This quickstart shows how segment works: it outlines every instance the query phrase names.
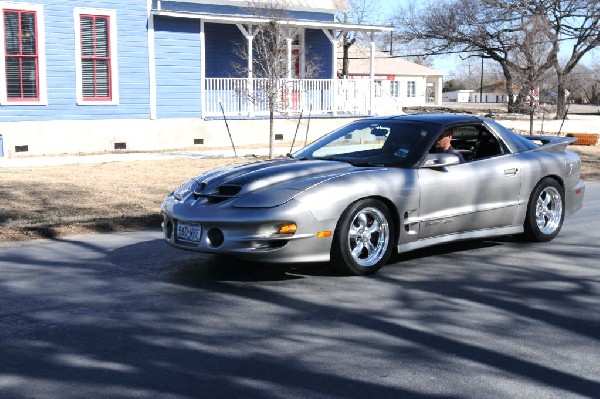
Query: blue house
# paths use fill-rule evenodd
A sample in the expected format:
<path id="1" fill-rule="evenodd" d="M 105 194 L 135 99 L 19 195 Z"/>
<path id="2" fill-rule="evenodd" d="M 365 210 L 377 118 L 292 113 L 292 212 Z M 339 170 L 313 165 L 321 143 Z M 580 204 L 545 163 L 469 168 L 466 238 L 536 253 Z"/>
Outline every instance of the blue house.
<path id="1" fill-rule="evenodd" d="M 229 142 L 221 119 L 223 114 L 232 119 L 231 129 L 237 145 L 256 144 L 268 139 L 248 132 L 265 130 L 263 124 L 267 110 L 263 104 L 251 100 L 247 93 L 260 93 L 263 82 L 250 71 L 244 75 L 232 68 L 235 63 L 252 65 L 252 43 L 258 27 L 275 19 L 255 12 L 261 7 L 250 7 L 247 0 L 101 0 L 52 0 L 0 1 L 0 98 L 0 156 L 93 152 L 119 149 L 148 150 L 225 145 Z M 329 116 L 331 120 L 323 123 L 321 134 L 335 124 L 334 117 L 344 114 L 377 114 L 373 105 L 347 111 L 338 99 L 350 96 L 374 96 L 373 78 L 362 92 L 347 92 L 337 78 L 337 34 L 343 30 L 362 31 L 374 50 L 374 34 L 391 28 L 335 23 L 335 12 L 347 6 L 344 0 L 289 0 L 285 6 L 286 19 L 275 21 L 286 26 L 288 34 L 284 55 L 288 66 L 287 75 L 282 80 L 282 115 L 296 115 L 301 112 Z M 288 140 L 297 122 L 290 123 L 282 120 L 280 140 Z M 320 68 L 310 76 L 306 76 L 307 64 L 318 59 Z M 248 50 L 248 60 L 240 55 L 239 48 Z M 280 4 L 275 0 L 266 3 Z"/>

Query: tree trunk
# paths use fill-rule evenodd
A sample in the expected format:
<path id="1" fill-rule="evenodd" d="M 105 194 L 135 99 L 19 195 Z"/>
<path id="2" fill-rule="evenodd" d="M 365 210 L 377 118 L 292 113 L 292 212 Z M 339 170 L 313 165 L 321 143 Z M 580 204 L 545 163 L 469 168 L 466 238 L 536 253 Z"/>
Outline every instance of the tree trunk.
<path id="1" fill-rule="evenodd" d="M 505 81 L 506 87 L 506 91 L 508 98 L 507 106 L 507 110 L 509 113 L 513 113 L 517 112 L 518 105 L 516 105 L 514 97 L 513 88 L 513 79 L 509 69 L 505 65 L 501 65 L 504 72 Z"/>
<path id="2" fill-rule="evenodd" d="M 560 120 L 566 117 L 567 109 L 568 96 L 566 95 L 566 91 L 564 85 L 564 76 L 561 71 L 557 71 L 558 84 L 557 89 L 557 111 L 555 119 Z"/>
<path id="3" fill-rule="evenodd" d="M 348 41 L 348 37 L 344 36 L 344 40 L 342 42 L 342 74 L 341 78 L 344 79 L 348 77 L 348 68 L 350 65 L 350 46 L 352 46 L 352 43 Z"/>

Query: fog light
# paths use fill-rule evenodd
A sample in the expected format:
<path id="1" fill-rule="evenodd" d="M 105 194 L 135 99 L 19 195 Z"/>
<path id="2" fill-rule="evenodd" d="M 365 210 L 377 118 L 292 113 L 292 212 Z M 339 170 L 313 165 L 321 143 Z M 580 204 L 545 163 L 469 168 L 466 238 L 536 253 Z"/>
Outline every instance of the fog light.
<path id="1" fill-rule="evenodd" d="M 295 233 L 297 229 L 297 225 L 294 223 L 287 223 L 279 227 L 278 233 L 281 234 L 293 234 Z"/>
<path id="2" fill-rule="evenodd" d="M 207 237 L 209 242 L 209 245 L 216 248 L 222 245 L 224 241 L 224 237 L 223 232 L 219 229 L 215 228 L 211 228 L 207 233 Z"/>
<path id="3" fill-rule="evenodd" d="M 320 231 L 322 232 L 318 232 L 316 236 L 318 237 L 316 238 L 324 238 L 329 237 L 333 234 L 332 233 L 331 231 Z"/>
<path id="4" fill-rule="evenodd" d="M 173 231 L 173 225 L 171 221 L 170 220 L 166 222 L 164 229 L 164 231 L 166 239 L 171 239 L 171 238 Z"/>

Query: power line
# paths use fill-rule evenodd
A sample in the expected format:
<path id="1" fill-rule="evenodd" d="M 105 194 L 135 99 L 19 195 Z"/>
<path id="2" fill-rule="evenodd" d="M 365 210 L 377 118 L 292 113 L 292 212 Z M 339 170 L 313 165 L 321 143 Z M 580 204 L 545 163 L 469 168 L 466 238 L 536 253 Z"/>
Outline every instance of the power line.
<path id="1" fill-rule="evenodd" d="M 415 54 L 390 55 L 389 58 L 423 57 L 443 55 L 459 54 L 480 53 L 488 51 L 501 51 L 501 48 L 493 48 L 474 50 L 448 50 Z M 590 35 L 580 35 L 572 37 L 559 37 L 557 41 L 561 42 L 585 39 L 586 37 L 590 37 Z M 532 42 L 531 45 L 536 45 L 548 43 L 547 41 Z M 507 46 L 508 51 L 509 50 L 514 47 L 520 47 L 519 43 L 513 45 Z M 389 50 L 382 50 L 379 52 L 389 53 Z"/>

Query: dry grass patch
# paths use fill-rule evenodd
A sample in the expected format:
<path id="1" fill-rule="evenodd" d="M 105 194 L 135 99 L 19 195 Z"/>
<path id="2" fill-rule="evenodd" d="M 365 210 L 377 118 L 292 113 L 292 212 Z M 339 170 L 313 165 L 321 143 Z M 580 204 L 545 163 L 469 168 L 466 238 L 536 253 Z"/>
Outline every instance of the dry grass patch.
<path id="1" fill-rule="evenodd" d="M 11 241 L 42 237 L 47 238 L 63 235 L 94 231 L 117 231 L 161 226 L 160 204 L 167 194 L 190 177 L 215 167 L 248 160 L 227 158 L 211 159 L 175 159 L 155 161 L 114 162 L 99 164 L 85 164 L 45 167 L 0 169 L 0 241 Z"/>
<path id="2" fill-rule="evenodd" d="M 569 148 L 573 150 L 578 153 L 580 157 L 582 162 L 582 166 L 581 175 L 584 180 L 600 180 L 600 146 L 570 146 Z"/>
<path id="3" fill-rule="evenodd" d="M 47 238 L 89 232 L 104 232 L 130 230 L 159 227 L 162 220 L 160 205 L 167 194 L 190 177 L 216 167 L 238 162 L 247 162 L 251 160 L 242 158 L 223 158 L 185 159 L 184 158 L 154 161 L 114 162 L 99 164 L 86 164 L 46 167 L 0 169 L 0 241 L 15 241 L 36 238 Z M 579 153 L 583 161 L 582 178 L 589 180 L 600 180 L 600 147 L 571 146 Z"/>

